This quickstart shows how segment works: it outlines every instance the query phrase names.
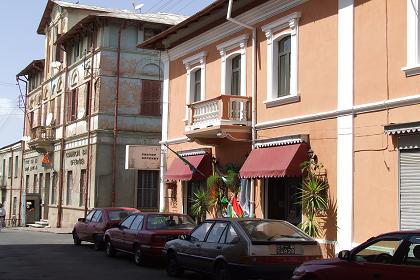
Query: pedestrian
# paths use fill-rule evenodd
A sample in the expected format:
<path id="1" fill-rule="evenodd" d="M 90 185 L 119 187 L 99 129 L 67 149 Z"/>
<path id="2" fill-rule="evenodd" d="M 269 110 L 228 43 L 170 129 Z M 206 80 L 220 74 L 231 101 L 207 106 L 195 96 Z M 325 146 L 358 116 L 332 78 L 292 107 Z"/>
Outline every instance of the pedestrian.
<path id="1" fill-rule="evenodd" d="M 2 204 L 0 202 L 0 232 L 2 228 L 5 227 L 5 219 L 6 213 L 5 209 L 4 209 Z"/>

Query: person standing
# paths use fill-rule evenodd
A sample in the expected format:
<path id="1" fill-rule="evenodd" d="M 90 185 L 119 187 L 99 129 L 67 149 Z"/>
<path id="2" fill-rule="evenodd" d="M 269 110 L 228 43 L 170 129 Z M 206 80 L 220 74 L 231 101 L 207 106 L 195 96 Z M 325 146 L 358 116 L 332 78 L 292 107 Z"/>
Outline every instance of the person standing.
<path id="1" fill-rule="evenodd" d="M 0 202 L 0 232 L 2 228 L 5 227 L 5 221 L 6 213 L 5 209 L 4 209 L 2 204 Z"/>

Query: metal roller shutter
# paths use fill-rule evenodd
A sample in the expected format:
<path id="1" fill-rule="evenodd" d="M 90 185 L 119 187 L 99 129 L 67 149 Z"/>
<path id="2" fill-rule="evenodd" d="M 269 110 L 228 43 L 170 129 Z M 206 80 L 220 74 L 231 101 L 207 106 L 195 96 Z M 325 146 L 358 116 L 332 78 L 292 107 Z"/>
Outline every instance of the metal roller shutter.
<path id="1" fill-rule="evenodd" d="M 400 226 L 402 230 L 420 229 L 420 149 L 416 149 L 414 150 L 401 150 L 400 153 Z"/>

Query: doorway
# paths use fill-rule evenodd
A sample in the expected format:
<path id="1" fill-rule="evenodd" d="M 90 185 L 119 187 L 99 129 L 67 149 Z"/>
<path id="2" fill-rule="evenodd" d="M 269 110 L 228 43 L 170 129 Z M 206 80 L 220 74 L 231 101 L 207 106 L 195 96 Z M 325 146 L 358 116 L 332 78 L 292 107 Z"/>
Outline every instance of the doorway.
<path id="1" fill-rule="evenodd" d="M 196 220 L 196 216 L 192 214 L 192 208 L 194 196 L 194 193 L 198 191 L 199 190 L 206 190 L 207 186 L 205 180 L 202 181 L 187 181 L 185 185 L 184 186 L 184 194 L 183 199 L 184 197 L 183 206 L 184 211 L 183 209 L 184 214 L 187 214 Z"/>
<path id="2" fill-rule="evenodd" d="M 51 188 L 50 179 L 50 173 L 46 173 L 45 175 L 44 194 L 43 203 L 44 207 L 43 212 L 43 219 L 47 220 L 49 215 L 49 204 L 50 198 L 49 200 L 50 192 L 50 186 Z"/>
<path id="3" fill-rule="evenodd" d="M 265 216 L 269 219 L 274 219 L 285 220 L 297 226 L 302 220 L 302 215 L 301 206 L 298 202 L 299 194 L 299 189 L 301 185 L 302 177 L 296 177 L 290 178 L 288 177 L 281 178 L 271 178 L 265 180 Z"/>

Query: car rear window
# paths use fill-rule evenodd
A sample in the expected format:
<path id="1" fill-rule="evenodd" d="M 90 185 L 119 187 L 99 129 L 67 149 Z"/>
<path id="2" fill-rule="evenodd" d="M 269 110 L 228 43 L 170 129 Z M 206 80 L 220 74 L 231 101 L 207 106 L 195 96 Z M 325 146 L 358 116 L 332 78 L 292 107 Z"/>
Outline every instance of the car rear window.
<path id="1" fill-rule="evenodd" d="M 149 215 L 147 221 L 147 229 L 151 230 L 158 229 L 162 230 L 167 229 L 191 229 L 195 226 L 194 222 L 189 216 L 185 215 Z"/>
<path id="2" fill-rule="evenodd" d="M 129 215 L 135 212 L 136 211 L 120 210 L 112 210 L 108 212 L 109 219 L 112 221 L 119 221 L 124 219 Z"/>
<path id="3" fill-rule="evenodd" d="M 292 225 L 282 221 L 266 220 L 252 220 L 248 221 L 240 221 L 239 223 L 253 242 L 264 242 L 299 241 L 312 241 L 312 239 L 297 228 Z"/>

